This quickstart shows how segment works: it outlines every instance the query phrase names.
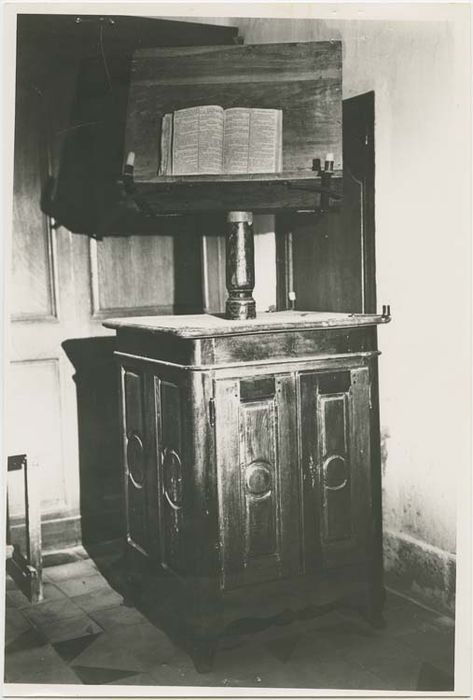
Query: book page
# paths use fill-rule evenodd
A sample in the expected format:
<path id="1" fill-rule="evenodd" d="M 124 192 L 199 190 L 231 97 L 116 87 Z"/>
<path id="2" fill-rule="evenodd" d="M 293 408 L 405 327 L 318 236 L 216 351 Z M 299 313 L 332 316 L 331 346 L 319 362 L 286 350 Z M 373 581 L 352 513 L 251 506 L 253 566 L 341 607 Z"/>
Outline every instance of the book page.
<path id="1" fill-rule="evenodd" d="M 173 154 L 173 165 L 172 169 L 173 175 L 187 175 L 203 173 L 214 174 L 222 173 L 223 134 L 224 112 L 220 106 L 209 105 L 179 110 L 174 113 Z"/>
<path id="2" fill-rule="evenodd" d="M 252 173 L 277 172 L 281 171 L 282 122 L 282 111 L 269 109 L 251 109 L 250 116 L 249 155 L 248 164 L 248 172 Z"/>
<path id="3" fill-rule="evenodd" d="M 203 106 L 199 108 L 198 168 L 197 172 L 201 174 L 218 174 L 222 172 L 224 128 L 224 110 L 218 106 Z"/>
<path id="4" fill-rule="evenodd" d="M 173 154 L 172 173 L 179 175 L 192 174 L 198 172 L 198 108 L 190 108 L 176 111 L 173 116 L 173 146 L 172 150 Z"/>
<path id="5" fill-rule="evenodd" d="M 248 172 L 249 132 L 250 128 L 250 114 L 251 110 L 246 108 L 230 108 L 225 111 L 224 143 L 223 152 L 223 171 L 226 173 L 244 173 Z"/>

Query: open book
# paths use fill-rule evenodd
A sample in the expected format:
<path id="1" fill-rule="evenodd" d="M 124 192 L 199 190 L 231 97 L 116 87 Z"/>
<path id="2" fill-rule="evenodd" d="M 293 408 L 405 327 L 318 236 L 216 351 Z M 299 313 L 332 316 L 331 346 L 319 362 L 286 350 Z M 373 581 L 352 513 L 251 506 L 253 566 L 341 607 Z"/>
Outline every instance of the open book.
<path id="1" fill-rule="evenodd" d="M 161 141 L 161 160 L 158 175 L 175 175 L 278 172 L 282 171 L 282 110 L 252 108 L 230 108 L 226 110 L 216 104 L 183 109 L 164 115 L 162 122 Z"/>

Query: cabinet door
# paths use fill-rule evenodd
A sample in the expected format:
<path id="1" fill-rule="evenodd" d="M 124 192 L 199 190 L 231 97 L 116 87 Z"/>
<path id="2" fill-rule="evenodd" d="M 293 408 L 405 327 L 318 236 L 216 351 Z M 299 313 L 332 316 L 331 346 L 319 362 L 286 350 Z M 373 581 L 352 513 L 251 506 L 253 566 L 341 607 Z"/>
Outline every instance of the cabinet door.
<path id="1" fill-rule="evenodd" d="M 156 499 L 157 489 L 154 450 L 153 409 L 149 375 L 141 364 L 130 363 L 121 367 L 122 432 L 125 487 L 126 528 L 127 541 L 142 553 L 151 556 L 156 548 Z"/>
<path id="2" fill-rule="evenodd" d="M 372 515 L 371 490 L 370 416 L 371 412 L 370 375 L 366 367 L 334 372 L 317 372 L 300 375 L 301 403 L 301 438 L 303 486 L 304 559 L 306 572 L 363 561 L 367 557 L 371 534 Z"/>
<path id="3" fill-rule="evenodd" d="M 130 543 L 165 568 L 176 573 L 186 573 L 193 555 L 188 546 L 199 547 L 195 532 L 191 532 L 190 511 L 192 482 L 190 465 L 189 442 L 189 425 L 185 421 L 185 406 L 190 403 L 186 384 L 177 371 L 165 370 L 156 375 L 154 369 L 143 363 L 122 368 L 124 405 L 124 445 L 128 539 Z"/>
<path id="4" fill-rule="evenodd" d="M 186 397 L 178 378 L 171 373 L 165 372 L 153 377 L 153 388 L 156 416 L 156 449 L 158 472 L 158 490 L 156 495 L 159 517 L 160 562 L 163 567 L 175 572 L 185 573 L 186 568 L 186 556 L 191 557 L 190 553 L 186 554 L 185 548 L 189 501 L 189 490 L 190 484 L 189 461 L 183 416 Z"/>
<path id="5" fill-rule="evenodd" d="M 142 372 L 133 368 L 121 367 L 122 420 L 123 424 L 122 431 L 124 465 L 125 475 L 126 533 L 128 542 L 144 552 L 147 550 L 146 535 L 145 487 L 144 478 L 144 378 Z"/>
<path id="6" fill-rule="evenodd" d="M 227 588 L 285 577 L 300 572 L 300 521 L 295 378 L 291 375 L 221 380 L 216 381 L 216 441 L 220 528 L 222 548 L 222 584 Z"/>

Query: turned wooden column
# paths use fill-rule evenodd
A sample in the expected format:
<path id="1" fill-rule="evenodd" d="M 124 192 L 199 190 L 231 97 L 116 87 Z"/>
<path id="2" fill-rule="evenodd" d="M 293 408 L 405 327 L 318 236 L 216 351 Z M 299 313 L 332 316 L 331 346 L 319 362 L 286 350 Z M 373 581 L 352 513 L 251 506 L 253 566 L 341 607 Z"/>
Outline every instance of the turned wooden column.
<path id="1" fill-rule="evenodd" d="M 229 211 L 227 218 L 226 247 L 226 283 L 228 294 L 226 305 L 226 317 L 230 319 L 238 319 L 242 320 L 256 318 L 256 305 L 252 295 L 255 282 L 254 249 L 254 240 L 252 222 L 252 213 L 247 211 Z"/>

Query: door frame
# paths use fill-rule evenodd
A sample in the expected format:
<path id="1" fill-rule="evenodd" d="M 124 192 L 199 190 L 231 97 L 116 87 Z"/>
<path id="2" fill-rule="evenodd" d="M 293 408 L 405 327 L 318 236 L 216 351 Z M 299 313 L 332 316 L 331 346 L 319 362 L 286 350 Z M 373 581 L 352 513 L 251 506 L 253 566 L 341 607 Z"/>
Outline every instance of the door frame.
<path id="1" fill-rule="evenodd" d="M 343 176 L 345 182 L 349 179 L 359 186 L 361 253 L 360 265 L 361 269 L 361 313 L 376 313 L 375 211 L 375 92 L 372 91 L 343 100 Z M 294 291 L 293 248 L 293 236 L 297 234 L 297 222 L 307 222 L 308 217 L 314 218 L 313 214 L 296 214 L 276 216 L 276 253 L 277 309 L 282 310 L 291 308 L 287 293 Z M 315 215 L 314 226 L 317 220 Z"/>

